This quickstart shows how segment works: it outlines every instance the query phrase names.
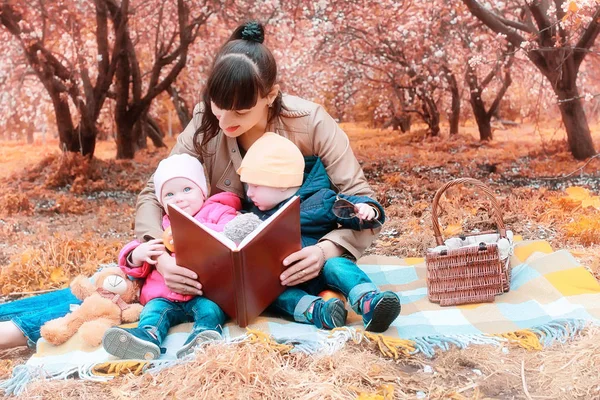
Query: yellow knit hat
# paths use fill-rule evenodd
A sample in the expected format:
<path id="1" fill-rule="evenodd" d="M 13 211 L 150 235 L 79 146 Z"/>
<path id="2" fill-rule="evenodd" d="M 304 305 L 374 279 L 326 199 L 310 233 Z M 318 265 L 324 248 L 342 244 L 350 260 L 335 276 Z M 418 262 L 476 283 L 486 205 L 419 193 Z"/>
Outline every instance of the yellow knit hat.
<path id="1" fill-rule="evenodd" d="M 240 176 L 241 181 L 249 184 L 280 188 L 288 188 L 301 186 L 303 181 L 304 163 L 304 158 L 301 152 L 295 144 L 289 140 L 275 133 L 267 132 L 252 144 L 243 158 L 241 165 L 237 172 Z"/>

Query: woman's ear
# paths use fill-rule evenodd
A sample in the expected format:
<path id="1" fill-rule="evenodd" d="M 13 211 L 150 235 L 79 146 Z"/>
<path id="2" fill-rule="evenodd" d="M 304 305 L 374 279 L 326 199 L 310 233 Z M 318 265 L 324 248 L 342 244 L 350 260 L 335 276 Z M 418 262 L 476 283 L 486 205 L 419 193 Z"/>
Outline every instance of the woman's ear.
<path id="1" fill-rule="evenodd" d="M 267 98 L 269 106 L 271 106 L 275 100 L 278 95 L 280 90 L 280 86 L 278 84 L 274 84 L 270 92 L 268 93 Z"/>

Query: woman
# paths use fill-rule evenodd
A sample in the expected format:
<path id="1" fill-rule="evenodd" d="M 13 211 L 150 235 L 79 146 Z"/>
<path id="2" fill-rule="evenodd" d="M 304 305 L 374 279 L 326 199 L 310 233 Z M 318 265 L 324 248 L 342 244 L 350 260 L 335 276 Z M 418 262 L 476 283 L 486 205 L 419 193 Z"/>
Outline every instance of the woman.
<path id="1" fill-rule="evenodd" d="M 211 195 L 223 191 L 233 192 L 243 198 L 245 191 L 236 172 L 247 149 L 267 131 L 275 132 L 293 141 L 305 156 L 314 155 L 321 158 L 330 178 L 337 188 L 346 194 L 374 197 L 361 168 L 350 147 L 348 137 L 321 106 L 297 97 L 282 95 L 277 84 L 277 67 L 273 55 L 264 44 L 264 31 L 262 25 L 252 22 L 239 26 L 217 54 L 203 94 L 202 102 L 194 108 L 193 119 L 179 136 L 171 155 L 185 153 L 200 158 L 207 170 Z M 285 258 L 284 265 L 292 265 L 281 276 L 282 285 L 293 286 L 317 277 L 327 259 L 344 255 L 357 259 L 376 237 L 371 230 L 357 231 L 338 229 L 325 236 L 317 245 L 307 247 Z M 29 314 L 19 302 L 0 306 L 0 333 L 0 349 L 34 343 L 39 339 L 39 328 L 48 320 L 62 316 L 68 312 L 69 304 L 77 302 L 68 289 L 52 293 L 51 303 L 58 306 L 52 314 L 45 313 L 43 307 Z M 142 241 L 162 237 L 162 209 L 156 198 L 151 177 L 138 197 L 135 225 L 136 236 Z M 194 272 L 177 265 L 173 257 L 164 254 L 157 259 L 157 269 L 163 275 L 166 284 L 174 293 L 202 295 L 202 286 Z M 26 300 L 44 305 L 45 294 Z M 27 314 L 25 323 L 14 316 L 21 314 Z"/>
<path id="2" fill-rule="evenodd" d="M 348 137 L 321 106 L 297 97 L 282 95 L 277 84 L 277 67 L 273 55 L 263 43 L 264 33 L 262 25 L 251 22 L 239 26 L 217 54 L 203 94 L 202 103 L 195 107 L 193 119 L 179 137 L 171 154 L 187 153 L 200 158 L 206 167 L 212 194 L 222 191 L 230 191 L 244 198 L 245 190 L 236 172 L 247 149 L 267 131 L 278 133 L 294 142 L 305 156 L 314 155 L 321 158 L 334 185 L 346 194 L 373 197 L 373 192 L 366 181 L 362 170 L 350 147 Z M 306 247 L 284 259 L 285 266 L 292 265 L 281 276 L 281 284 L 292 286 L 316 278 L 327 259 L 344 255 L 357 259 L 376 237 L 370 230 L 360 231 L 339 229 L 327 235 L 317 245 Z M 135 227 L 137 237 L 141 240 L 161 237 L 161 207 L 156 199 L 151 178 L 138 198 Z M 197 277 L 192 271 L 176 265 L 174 258 L 164 254 L 158 258 L 157 268 L 172 291 L 184 294 L 202 294 L 202 285 L 196 281 Z"/>

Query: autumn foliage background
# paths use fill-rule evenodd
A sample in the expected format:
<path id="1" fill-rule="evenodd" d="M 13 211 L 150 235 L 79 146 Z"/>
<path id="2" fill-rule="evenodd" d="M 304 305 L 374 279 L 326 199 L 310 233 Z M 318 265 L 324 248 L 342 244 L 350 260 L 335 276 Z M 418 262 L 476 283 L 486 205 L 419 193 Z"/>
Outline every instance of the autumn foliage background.
<path id="1" fill-rule="evenodd" d="M 101 264 L 114 262 L 121 246 L 131 239 L 136 197 L 160 160 L 166 156 L 200 96 L 214 53 L 239 22 L 254 18 L 266 23 L 266 42 L 278 61 L 282 90 L 322 103 L 350 136 L 352 146 L 389 219 L 370 253 L 422 258 L 426 248 L 432 245 L 431 202 L 437 188 L 454 177 L 475 177 L 493 188 L 502 207 L 507 226 L 525 239 L 547 239 L 554 248 L 567 248 L 600 279 L 600 160 L 593 155 L 600 146 L 600 48 L 596 43 L 600 5 L 597 0 L 524 3 L 517 1 L 493 2 L 493 11 L 524 29 L 522 45 L 516 47 L 505 34 L 492 31 L 468 6 L 478 2 L 434 0 L 430 2 L 377 1 L 285 2 L 275 1 L 97 1 L 56 0 L 25 7 L 19 2 L 4 1 L 0 13 L 0 37 L 4 54 L 0 66 L 0 257 L 0 303 L 35 292 L 65 287 L 75 274 L 92 274 Z M 479 193 L 456 188 L 444 198 L 441 218 L 445 236 L 494 226 L 487 212 L 488 203 Z M 576 103 L 579 108 L 570 116 L 580 124 L 582 111 L 592 144 L 575 151 L 571 140 L 585 129 L 566 132 L 565 106 Z M 553 54 L 556 71 L 576 66 L 575 82 L 562 82 L 567 72 L 554 77 L 534 62 L 538 54 Z M 24 360 L 18 354 L 0 362 L 0 375 Z M 449 379 L 440 386 L 441 398 L 465 383 Z M 488 397 L 503 393 L 500 385 L 488 385 Z M 105 15 L 105 42 L 99 39 L 103 11 Z M 127 15 L 128 35 L 117 29 Z M 459 363 L 456 371 L 472 369 L 469 363 Z M 126 50 L 114 51 L 120 37 Z M 486 366 L 484 358 L 471 355 L 471 359 Z M 184 53 L 183 68 L 175 72 Z M 125 65 L 130 74 L 119 77 Z M 447 355 L 441 362 L 457 362 Z M 187 26 L 178 16 L 186 16 Z"/>

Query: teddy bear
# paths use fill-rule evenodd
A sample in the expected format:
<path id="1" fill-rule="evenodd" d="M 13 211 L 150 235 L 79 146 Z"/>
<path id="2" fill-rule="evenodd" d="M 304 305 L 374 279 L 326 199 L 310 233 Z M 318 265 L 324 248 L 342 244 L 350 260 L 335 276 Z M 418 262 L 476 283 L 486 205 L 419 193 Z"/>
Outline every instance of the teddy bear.
<path id="1" fill-rule="evenodd" d="M 128 322 L 133 322 L 138 320 L 143 307 L 138 301 L 140 285 L 137 281 L 131 281 L 119 267 L 109 267 L 100 270 L 95 276 L 94 284 L 86 276 L 80 275 L 73 280 L 70 286 L 73 293 L 77 298 L 83 301 L 81 305 L 66 316 L 49 321 L 41 327 L 41 336 L 48 342 L 54 345 L 59 345 L 64 343 L 69 339 L 79 330 L 84 342 L 94 347 L 101 345 L 103 335 L 108 328 Z"/>

